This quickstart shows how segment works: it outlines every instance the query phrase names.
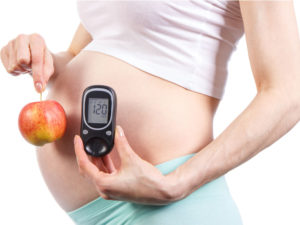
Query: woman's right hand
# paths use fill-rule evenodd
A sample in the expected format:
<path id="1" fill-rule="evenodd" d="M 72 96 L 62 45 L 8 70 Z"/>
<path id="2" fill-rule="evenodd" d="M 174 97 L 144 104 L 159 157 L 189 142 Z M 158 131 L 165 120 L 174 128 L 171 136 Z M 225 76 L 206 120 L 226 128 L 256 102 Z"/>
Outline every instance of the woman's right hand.
<path id="1" fill-rule="evenodd" d="M 34 84 L 36 91 L 40 93 L 44 90 L 49 79 L 54 73 L 54 67 L 52 54 L 50 52 L 47 48 L 44 40 L 39 34 L 35 34 L 27 35 L 22 34 L 12 40 L 5 46 L 1 50 L 1 59 L 4 66 L 8 73 L 14 75 L 18 75 L 26 73 L 32 74 Z"/>

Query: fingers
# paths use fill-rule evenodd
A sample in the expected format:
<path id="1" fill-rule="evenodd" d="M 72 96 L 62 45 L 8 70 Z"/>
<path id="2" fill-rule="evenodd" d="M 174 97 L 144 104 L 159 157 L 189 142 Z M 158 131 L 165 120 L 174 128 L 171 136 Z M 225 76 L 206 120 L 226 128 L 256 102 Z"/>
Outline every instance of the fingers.
<path id="1" fill-rule="evenodd" d="M 28 69 L 28 65 L 30 69 L 30 55 L 28 45 L 28 36 L 26 35 L 19 35 L 16 39 L 9 41 L 9 42 L 1 51 L 1 59 L 7 71 L 8 72 L 14 75 L 16 75 L 29 72 Z"/>
<path id="2" fill-rule="evenodd" d="M 11 74 L 15 75 L 19 75 L 21 71 L 20 70 L 18 67 L 16 60 L 15 53 L 14 42 L 12 41 L 11 40 L 8 44 L 8 51 L 12 54 L 8 54 L 8 70 Z"/>
<path id="3" fill-rule="evenodd" d="M 1 60 L 4 66 L 7 71 L 8 72 L 9 72 L 8 69 L 9 62 L 9 58 L 8 51 L 7 52 L 8 45 L 4 46 L 1 50 Z"/>
<path id="4" fill-rule="evenodd" d="M 97 164 L 101 165 L 102 164 L 98 161 L 102 159 L 100 158 L 97 159 L 93 158 L 92 159 L 96 165 L 92 164 L 90 161 L 84 150 L 84 147 L 81 138 L 77 135 L 75 135 L 74 140 L 75 152 L 80 173 L 85 176 L 86 176 L 92 180 L 96 185 L 100 195 L 103 199 L 107 199 L 107 200 L 111 199 L 104 191 L 102 186 L 106 183 L 105 177 L 105 173 L 102 172 L 98 170 L 97 165 L 96 167 Z M 102 166 L 103 168 L 103 163 Z"/>
<path id="5" fill-rule="evenodd" d="M 1 58 L 2 62 L 8 73 L 15 75 L 18 75 L 24 73 L 31 73 L 33 77 L 35 88 L 37 92 L 42 92 L 45 88 L 46 84 L 51 76 L 54 72 L 53 58 L 50 52 L 49 52 L 43 39 L 40 35 L 36 34 L 26 35 L 22 34 L 13 40 L 9 41 L 7 45 L 1 49 Z"/>
<path id="6" fill-rule="evenodd" d="M 121 162 L 124 163 L 129 162 L 138 158 L 139 158 L 135 152 L 134 152 L 129 144 L 122 128 L 120 127 L 122 126 L 117 125 L 116 128 L 115 137 L 115 141 L 114 143 L 117 150 L 121 159 Z"/>
<path id="7" fill-rule="evenodd" d="M 38 92 L 43 92 L 49 79 L 54 72 L 54 68 L 53 59 L 51 53 L 49 52 L 43 39 L 40 35 L 36 34 L 32 34 L 30 37 L 29 41 L 29 45 L 31 57 L 31 62 L 32 74 L 35 87 Z"/>
<path id="8" fill-rule="evenodd" d="M 109 154 L 107 155 L 106 155 L 103 157 L 102 158 L 103 163 L 107 169 L 109 173 L 113 173 L 117 171 L 117 169 L 116 169 L 114 164 Z"/>
<path id="9" fill-rule="evenodd" d="M 22 70 L 22 72 L 30 72 L 29 68 L 30 69 L 31 68 L 30 63 L 31 65 L 31 60 L 29 46 L 29 39 L 27 35 L 19 35 L 16 40 L 15 44 L 14 49 L 16 55 L 15 57 L 16 63 Z"/>
<path id="10" fill-rule="evenodd" d="M 91 160 L 93 164 L 97 166 L 97 167 L 100 171 L 109 172 L 107 168 L 105 166 L 102 160 L 102 158 L 98 157 L 91 157 Z"/>
<path id="11" fill-rule="evenodd" d="M 102 172 L 98 170 L 97 166 L 90 162 L 87 155 L 84 150 L 83 144 L 81 138 L 77 135 L 75 135 L 74 140 L 75 152 L 80 173 L 83 175 L 87 175 L 89 177 L 94 180 L 97 180 L 99 175 Z"/>
<path id="12" fill-rule="evenodd" d="M 45 54 L 45 45 L 44 41 L 39 35 L 35 34 L 30 36 L 29 45 L 31 56 L 31 61 L 32 73 L 35 87 L 38 92 L 42 92 L 44 88 L 43 70 Z"/>

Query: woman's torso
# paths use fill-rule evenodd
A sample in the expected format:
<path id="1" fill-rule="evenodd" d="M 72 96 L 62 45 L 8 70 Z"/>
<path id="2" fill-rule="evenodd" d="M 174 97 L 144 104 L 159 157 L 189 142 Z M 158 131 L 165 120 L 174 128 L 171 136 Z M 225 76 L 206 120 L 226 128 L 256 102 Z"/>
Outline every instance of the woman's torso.
<path id="1" fill-rule="evenodd" d="M 209 96 L 191 91 L 168 81 L 152 75 L 114 57 L 97 52 L 87 51 L 81 51 L 65 68 L 55 79 L 47 97 L 56 100 L 61 103 L 67 113 L 68 125 L 65 136 L 58 141 L 46 145 L 37 150 L 37 156 L 41 171 L 50 190 L 61 207 L 67 211 L 73 210 L 98 197 L 97 191 L 90 182 L 79 174 L 73 144 L 73 138 L 75 134 L 79 134 L 81 115 L 81 95 L 86 86 L 97 84 L 109 85 L 117 92 L 117 124 L 121 125 L 132 148 L 139 156 L 155 165 L 183 155 L 199 151 L 212 140 L 213 136 L 212 124 L 213 116 L 219 101 Z M 117 153 L 112 150 L 111 154 L 115 163 L 119 163 Z"/>
<path id="2" fill-rule="evenodd" d="M 101 84 L 110 86 L 116 91 L 118 100 L 116 123 L 121 125 L 132 148 L 139 156 L 153 164 L 158 164 L 180 156 L 199 151 L 212 140 L 213 136 L 212 126 L 213 116 L 219 101 L 215 98 L 221 98 L 226 80 L 227 64 L 236 43 L 243 33 L 241 16 L 238 1 L 219 1 L 214 0 L 202 1 L 88 1 L 78 0 L 79 15 L 82 23 L 94 39 L 85 49 L 90 51 L 82 51 L 66 66 L 65 70 L 58 75 L 49 94 L 48 98 L 56 100 L 62 104 L 67 114 L 68 126 L 65 136 L 59 141 L 46 145 L 37 151 L 40 168 L 49 188 L 59 204 L 67 211 L 73 210 L 98 197 L 98 193 L 90 182 L 79 175 L 73 145 L 73 136 L 79 133 L 81 114 L 81 94 L 88 85 Z M 115 163 L 119 164 L 117 154 L 113 150 L 111 154 Z"/>

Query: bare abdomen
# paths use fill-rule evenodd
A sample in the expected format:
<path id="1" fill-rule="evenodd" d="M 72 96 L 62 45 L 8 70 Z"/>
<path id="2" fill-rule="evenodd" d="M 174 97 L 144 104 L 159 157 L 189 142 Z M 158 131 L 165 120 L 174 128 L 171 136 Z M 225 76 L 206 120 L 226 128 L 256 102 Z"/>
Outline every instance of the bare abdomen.
<path id="1" fill-rule="evenodd" d="M 145 72 L 114 57 L 90 51 L 82 51 L 67 65 L 65 69 L 54 81 L 47 98 L 59 101 L 66 111 L 68 122 L 67 132 L 62 139 L 54 143 L 48 144 L 38 149 L 37 154 L 41 171 L 50 190 L 61 207 L 67 211 L 73 210 L 98 197 L 96 190 L 91 183 L 79 175 L 73 145 L 73 138 L 75 134 L 79 134 L 81 114 L 81 96 L 84 89 L 90 85 L 101 84 L 111 86 L 117 92 L 117 124 L 121 125 L 132 148 L 139 156 L 155 165 L 190 153 L 197 152 L 212 140 L 212 124 L 213 116 L 219 100 L 201 94 L 190 91 L 170 82 Z M 113 150 L 111 154 L 116 164 L 118 164 L 118 157 Z"/>

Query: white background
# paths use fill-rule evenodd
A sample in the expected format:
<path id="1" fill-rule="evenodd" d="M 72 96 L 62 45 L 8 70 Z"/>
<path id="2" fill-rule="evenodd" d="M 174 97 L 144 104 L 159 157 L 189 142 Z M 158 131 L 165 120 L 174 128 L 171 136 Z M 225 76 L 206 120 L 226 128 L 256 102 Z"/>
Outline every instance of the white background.
<path id="1" fill-rule="evenodd" d="M 14 77 L 8 74 L 1 64 L 0 69 L 0 136 L 1 143 L 0 154 L 0 224 L 7 225 L 24 224 L 39 225 L 37 224 L 50 225 L 56 224 L 63 225 L 69 225 L 74 224 L 53 199 L 42 178 L 36 161 L 35 148 L 26 142 L 21 136 L 18 129 L 17 118 L 22 107 L 27 103 L 39 100 L 39 95 L 34 91 L 32 79 L 29 75 Z M 300 144 L 298 139 L 300 132 L 300 128 L 297 124 L 294 129 L 274 144 L 249 161 L 228 173 L 226 176 L 232 195 L 240 210 L 245 225 L 300 225 L 300 178 L 299 174 L 300 168 Z M 42 0 L 0 0 L 0 47 L 4 46 L 11 39 L 22 33 L 28 34 L 35 32 L 40 33 L 45 39 L 50 50 L 54 52 L 66 50 L 71 40 L 79 21 L 75 0 Z M 255 95 L 255 86 L 248 60 L 246 44 L 244 37 L 240 42 L 230 62 L 229 75 L 224 98 L 221 103 L 217 113 L 214 126 L 216 135 L 223 131 L 226 127 L 249 103 Z M 300 1 L 295 1 L 298 24 L 300 24 Z"/>

